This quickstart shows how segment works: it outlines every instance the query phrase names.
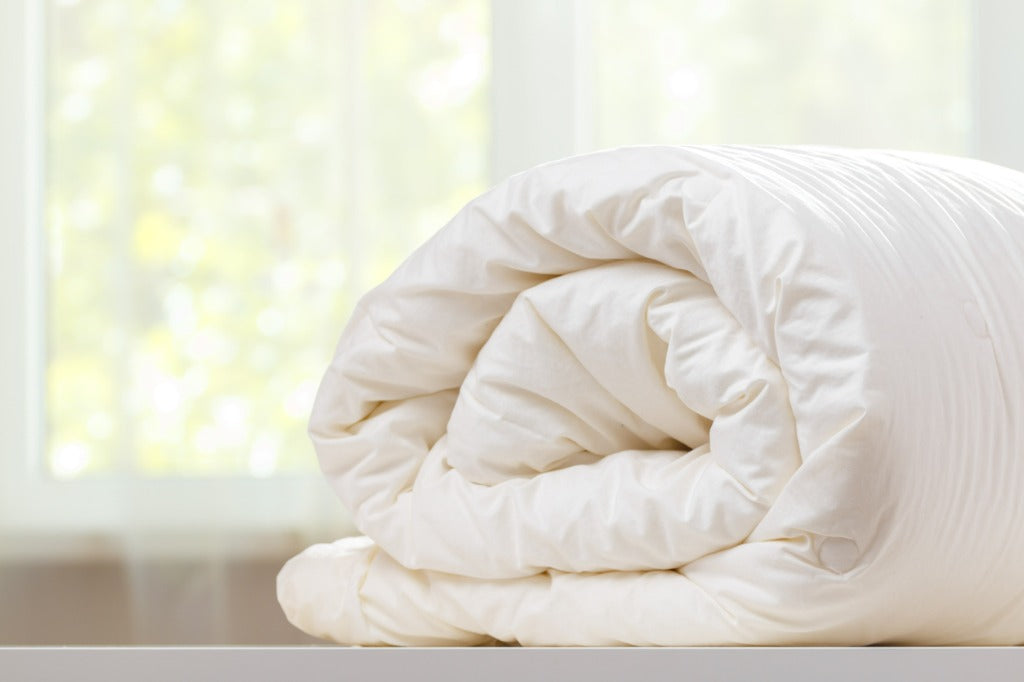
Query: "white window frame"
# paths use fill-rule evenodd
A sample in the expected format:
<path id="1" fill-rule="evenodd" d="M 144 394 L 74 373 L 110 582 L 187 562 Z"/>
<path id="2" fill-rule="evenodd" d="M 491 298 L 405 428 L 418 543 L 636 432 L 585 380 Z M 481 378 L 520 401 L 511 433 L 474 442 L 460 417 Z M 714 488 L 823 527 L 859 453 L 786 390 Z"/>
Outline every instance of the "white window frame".
<path id="1" fill-rule="evenodd" d="M 137 537 L 188 538 L 201 531 L 231 538 L 259 536 L 266 552 L 281 544 L 266 541 L 267 534 L 280 538 L 305 534 L 336 535 L 352 531 L 344 510 L 318 474 L 258 479 L 245 477 L 144 479 L 112 476 L 97 480 L 61 482 L 46 476 L 41 465 L 44 417 L 45 301 L 41 204 L 43 185 L 43 13 L 38 0 L 0 0 L 0 175 L 0 312 L 3 322 L 0 353 L 0 430 L 4 437 L 0 468 L 0 557 L 35 552 L 93 552 L 125 536 L 125 520 Z M 589 6 L 586 0 L 493 0 L 491 178 L 495 181 L 540 162 L 589 149 L 593 140 L 588 118 Z M 975 0 L 972 66 L 975 128 L 971 154 L 1024 170 L 1024 45 L 1015 34 L 1024 21 L 1024 4 L 1010 0 Z"/>
<path id="2" fill-rule="evenodd" d="M 491 0 L 492 73 L 490 174 L 492 183 L 541 163 L 583 152 L 593 147 L 593 133 L 589 113 L 590 70 L 586 67 L 590 59 L 590 0 Z"/>
<path id="3" fill-rule="evenodd" d="M 972 87 L 974 126 L 971 155 L 981 159 L 1024 171 L 1024 43 L 1019 32 L 1024 23 L 1024 4 L 1018 0 L 974 0 L 973 9 L 972 56 Z"/>

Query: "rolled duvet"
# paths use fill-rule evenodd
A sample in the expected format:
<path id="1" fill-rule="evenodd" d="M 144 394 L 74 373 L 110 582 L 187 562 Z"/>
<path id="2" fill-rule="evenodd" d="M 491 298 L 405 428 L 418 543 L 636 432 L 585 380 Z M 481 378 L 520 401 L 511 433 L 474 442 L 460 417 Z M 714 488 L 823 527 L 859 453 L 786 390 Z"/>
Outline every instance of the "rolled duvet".
<path id="1" fill-rule="evenodd" d="M 624 148 L 556 161 L 514 176 L 473 201 L 356 307 L 318 392 L 309 428 L 321 466 L 363 535 L 311 547 L 288 562 L 278 577 L 278 598 L 290 622 L 310 634 L 350 645 L 705 645 L 1018 644 L 1024 638 L 1024 174 L 980 162 L 925 154 L 833 149 L 718 146 Z"/>

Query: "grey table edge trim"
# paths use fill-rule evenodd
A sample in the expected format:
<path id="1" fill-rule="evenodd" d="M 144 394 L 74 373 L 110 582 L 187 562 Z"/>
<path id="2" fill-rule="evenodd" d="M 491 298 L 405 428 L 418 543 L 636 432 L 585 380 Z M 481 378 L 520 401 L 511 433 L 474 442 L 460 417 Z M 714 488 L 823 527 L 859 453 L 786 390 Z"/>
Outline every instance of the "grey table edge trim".
<path id="1" fill-rule="evenodd" d="M 517 680 L 585 680 L 592 682 L 607 680 L 765 680 L 806 681 L 885 680 L 983 680 L 996 682 L 1024 680 L 1024 647 L 941 647 L 787 648 L 730 647 L 708 648 L 356 648 L 334 647 L 0 647 L 0 678 L 7 682 L 72 679 L 81 682 L 123 680 L 239 680 L 246 682 L 269 680 Z"/>

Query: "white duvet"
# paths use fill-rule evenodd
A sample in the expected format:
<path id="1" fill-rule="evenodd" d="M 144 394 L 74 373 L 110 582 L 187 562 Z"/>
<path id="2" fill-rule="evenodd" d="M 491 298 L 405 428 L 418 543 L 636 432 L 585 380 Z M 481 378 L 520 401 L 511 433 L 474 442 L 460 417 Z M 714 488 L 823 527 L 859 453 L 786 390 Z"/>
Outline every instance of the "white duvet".
<path id="1" fill-rule="evenodd" d="M 975 161 L 891 152 L 726 146 L 625 148 L 557 161 L 515 176 L 476 199 L 357 306 L 317 395 L 310 430 L 323 470 L 365 536 L 311 547 L 287 563 L 278 578 L 278 598 L 289 620 L 310 634 L 349 644 L 450 645 L 516 642 L 527 645 L 922 644 L 1007 644 L 1024 642 L 1024 174 Z"/>

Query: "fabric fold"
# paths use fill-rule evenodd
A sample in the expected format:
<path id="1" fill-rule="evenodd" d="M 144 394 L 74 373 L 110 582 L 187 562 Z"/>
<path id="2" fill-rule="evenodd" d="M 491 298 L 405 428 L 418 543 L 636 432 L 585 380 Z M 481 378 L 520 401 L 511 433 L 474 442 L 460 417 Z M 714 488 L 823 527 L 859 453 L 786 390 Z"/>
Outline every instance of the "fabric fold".
<path id="1" fill-rule="evenodd" d="M 279 597 L 288 619 L 307 632 L 345 643 L 404 645 L 514 643 L 539 645 L 720 644 L 1019 643 L 1024 637 L 1024 608 L 1024 461 L 1024 432 L 1014 415 L 1024 414 L 1024 309 L 1010 292 L 1024 292 L 1024 175 L 970 160 L 918 154 L 815 147 L 624 147 L 554 162 L 514 176 L 473 201 L 356 307 L 317 395 L 309 430 L 323 470 L 366 538 L 315 546 L 290 561 L 278 579 Z"/>

